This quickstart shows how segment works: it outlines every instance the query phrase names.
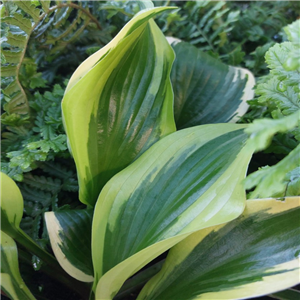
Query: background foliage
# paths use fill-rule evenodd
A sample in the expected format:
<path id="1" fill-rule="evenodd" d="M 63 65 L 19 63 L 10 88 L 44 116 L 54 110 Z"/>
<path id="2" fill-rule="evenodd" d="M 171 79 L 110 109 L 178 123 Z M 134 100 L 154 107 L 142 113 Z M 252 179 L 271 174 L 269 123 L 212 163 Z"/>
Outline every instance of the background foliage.
<path id="1" fill-rule="evenodd" d="M 76 68 L 83 60 L 109 42 L 125 24 L 139 9 L 135 1 L 6 1 L 1 6 L 1 72 L 1 97 L 2 131 L 1 170 L 18 182 L 25 202 L 24 215 L 21 226 L 30 236 L 44 247 L 50 247 L 42 216 L 45 211 L 60 210 L 66 207 L 76 208 L 82 206 L 77 198 L 78 186 L 73 159 L 67 149 L 66 135 L 63 128 L 60 103 L 68 80 Z M 165 35 L 179 38 L 192 44 L 224 62 L 231 65 L 249 68 L 259 80 L 256 90 L 256 98 L 249 102 L 250 110 L 239 122 L 249 123 L 256 119 L 267 118 L 279 120 L 284 116 L 288 116 L 299 109 L 299 96 L 298 77 L 294 77 L 295 69 L 281 68 L 280 60 L 274 59 L 274 52 L 281 51 L 283 57 L 296 42 L 289 38 L 290 44 L 274 45 L 288 40 L 289 33 L 282 29 L 299 17 L 300 3 L 295 1 L 249 1 L 237 2 L 183 1 L 155 1 L 156 6 L 170 5 L 179 6 L 176 10 L 162 14 L 156 20 Z M 265 177 L 260 174 L 288 156 L 299 144 L 299 132 L 289 130 L 275 135 L 267 146 L 257 150 L 266 149 L 254 156 L 248 172 L 253 174 L 246 183 L 249 189 L 255 187 L 259 180 Z M 299 168 L 291 168 L 286 179 L 286 187 L 267 196 L 282 196 L 299 194 Z M 260 173 L 252 173 L 262 167 Z M 23 267 L 25 273 L 30 271 Z"/>

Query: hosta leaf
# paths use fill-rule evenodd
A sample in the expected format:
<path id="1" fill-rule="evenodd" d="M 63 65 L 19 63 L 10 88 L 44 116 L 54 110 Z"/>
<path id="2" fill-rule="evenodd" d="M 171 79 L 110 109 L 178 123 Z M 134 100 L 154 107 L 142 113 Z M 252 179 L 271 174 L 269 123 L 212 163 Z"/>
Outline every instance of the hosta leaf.
<path id="1" fill-rule="evenodd" d="M 13 229 L 13 231 L 19 228 L 23 213 L 23 198 L 19 189 L 15 182 L 11 178 L 5 174 L 1 172 L 1 230 L 9 234 Z"/>
<path id="2" fill-rule="evenodd" d="M 134 31 L 140 27 L 144 28 L 148 20 L 156 15 L 161 12 L 168 9 L 172 9 L 172 7 L 157 7 L 152 9 L 148 9 L 144 11 L 141 11 L 132 18 L 132 20 L 127 23 L 113 40 L 104 47 L 86 59 L 76 70 L 73 74 L 68 83 L 66 91 L 70 90 L 73 86 L 99 62 L 99 60 L 103 59 L 106 55 L 110 51 L 114 48 L 125 38 L 131 35 Z"/>
<path id="3" fill-rule="evenodd" d="M 13 239 L 6 234 L 1 230 L 1 290 L 5 292 L 6 295 L 15 300 L 34 300 L 35 298 L 28 289 L 20 275 L 18 261 L 18 256 L 17 247 Z"/>
<path id="4" fill-rule="evenodd" d="M 152 20 L 147 20 L 166 8 L 153 8 L 139 13 L 129 22 L 112 42 L 94 54 L 79 67 L 70 80 L 62 104 L 65 127 L 71 150 L 75 160 L 79 181 L 79 197 L 82 202 L 93 206 L 101 189 L 110 178 L 128 165 L 160 138 L 174 131 L 175 127 L 173 112 L 173 95 L 169 75 L 174 55 L 164 36 Z"/>
<path id="5" fill-rule="evenodd" d="M 255 84 L 255 79 L 251 72 L 246 69 L 228 66 L 216 59 L 198 49 L 191 44 L 168 38 L 175 52 L 176 58 L 172 69 L 171 78 L 174 90 L 174 102 L 175 118 L 176 124 L 179 129 L 203 124 L 212 123 L 234 122 L 247 111 L 248 107 L 246 101 L 252 99 L 254 95 L 253 88 Z"/>
<path id="6" fill-rule="evenodd" d="M 224 124 L 217 125 L 205 125 L 179 131 L 164 138 L 155 144 L 131 165 L 116 175 L 109 181 L 100 194 L 94 213 L 92 233 L 92 253 L 96 284 L 100 278 L 96 292 L 97 299 L 111 299 L 126 279 L 147 263 L 194 231 L 209 226 L 226 222 L 235 218 L 243 211 L 245 203 L 245 196 L 241 182 L 244 177 L 251 154 L 244 146 L 246 136 L 243 130 L 246 125 Z"/>
<path id="7" fill-rule="evenodd" d="M 93 269 L 91 255 L 91 236 L 92 210 L 64 210 L 66 211 L 47 212 L 45 215 L 46 224 L 51 243 L 51 245 L 57 260 L 65 271 L 70 275 L 78 280 L 86 282 L 93 282 Z"/>
<path id="8" fill-rule="evenodd" d="M 293 198 L 287 198 L 284 202 L 273 199 L 248 200 L 244 213 L 237 219 L 227 224 L 213 227 L 194 233 L 177 245 L 171 250 L 161 271 L 154 278 L 150 280 L 139 295 L 138 299 L 167 299 L 246 299 L 282 290 L 299 283 L 299 257 L 300 253 L 299 238 L 300 231 L 299 224 L 300 211 L 299 206 L 300 197 Z"/>

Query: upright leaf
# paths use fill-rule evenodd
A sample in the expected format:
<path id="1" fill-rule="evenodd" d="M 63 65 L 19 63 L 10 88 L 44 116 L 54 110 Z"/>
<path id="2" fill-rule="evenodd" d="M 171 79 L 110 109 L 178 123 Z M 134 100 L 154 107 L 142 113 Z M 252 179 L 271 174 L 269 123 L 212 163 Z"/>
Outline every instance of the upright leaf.
<path id="1" fill-rule="evenodd" d="M 191 235 L 173 248 L 170 252 L 161 271 L 148 282 L 137 299 L 162 299 L 166 300 L 181 299 L 246 299 L 271 293 L 288 288 L 299 283 L 300 257 L 299 235 L 300 231 L 299 225 L 300 207 L 299 196 L 279 201 L 271 199 L 248 200 L 244 213 L 236 220 L 229 223 L 204 229 Z"/>
<path id="2" fill-rule="evenodd" d="M 168 8 L 154 8 L 143 11 L 136 15 L 108 45 L 97 52 L 80 65 L 70 80 L 62 104 L 63 116 L 71 150 L 75 160 L 79 181 L 79 197 L 82 202 L 90 205 L 94 205 L 101 189 L 110 178 L 128 165 L 160 138 L 176 130 L 173 115 L 173 96 L 169 76 L 174 54 L 160 30 L 150 18 Z"/>
<path id="3" fill-rule="evenodd" d="M 20 275 L 18 261 L 18 256 L 17 247 L 13 239 L 6 234 L 1 230 L 1 290 L 3 290 L 7 296 L 14 300 L 35 300 L 35 298 L 28 289 Z"/>
<path id="4" fill-rule="evenodd" d="M 92 253 L 95 275 L 95 284 L 99 281 L 96 292 L 97 299 L 111 299 L 128 277 L 132 275 L 147 263 L 177 243 L 192 232 L 206 227 L 226 222 L 235 218 L 242 213 L 245 203 L 245 194 L 241 182 L 244 177 L 251 154 L 244 146 L 246 135 L 243 131 L 244 125 L 226 124 L 204 125 L 179 131 L 164 138 L 155 144 L 130 166 L 116 175 L 109 181 L 100 194 L 94 213 L 92 232 Z"/>
<path id="5" fill-rule="evenodd" d="M 255 97 L 253 89 L 255 82 L 253 74 L 246 69 L 226 65 L 218 60 L 203 52 L 192 45 L 172 38 L 168 38 L 175 52 L 176 56 L 171 75 L 171 80 L 173 85 L 175 98 L 174 99 L 175 120 L 178 128 L 185 128 L 202 124 L 213 123 L 234 122 L 247 111 L 249 105 L 245 102 Z"/>

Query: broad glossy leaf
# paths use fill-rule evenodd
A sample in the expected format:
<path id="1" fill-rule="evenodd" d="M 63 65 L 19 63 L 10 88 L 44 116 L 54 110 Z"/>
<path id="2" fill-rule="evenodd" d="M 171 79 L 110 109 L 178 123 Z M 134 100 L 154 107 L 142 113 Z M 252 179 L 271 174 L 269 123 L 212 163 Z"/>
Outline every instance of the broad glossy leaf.
<path id="1" fill-rule="evenodd" d="M 246 136 L 243 130 L 246 125 L 224 124 L 204 125 L 179 131 L 164 138 L 154 145 L 132 164 L 109 181 L 100 194 L 94 213 L 92 233 L 92 252 L 95 275 L 95 283 L 99 281 L 96 294 L 99 299 L 109 299 L 114 296 L 125 280 L 150 261 L 177 243 L 192 232 L 201 228 L 227 222 L 237 217 L 242 213 L 245 203 L 245 194 L 241 182 L 244 177 L 251 154 L 244 147 Z"/>
<path id="2" fill-rule="evenodd" d="M 149 19 L 167 8 L 154 8 L 142 11 L 134 17 L 110 43 L 83 62 L 71 78 L 62 102 L 62 108 L 65 126 L 71 150 L 75 160 L 79 182 L 79 198 L 84 203 L 93 206 L 102 188 L 111 177 L 128 165 L 159 139 L 175 131 L 175 125 L 173 113 L 173 94 L 169 77 L 172 63 L 174 58 L 174 53 L 154 21 Z"/>
<path id="3" fill-rule="evenodd" d="M 15 182 L 11 178 L 5 174 L 1 172 L 1 230 L 9 234 L 19 228 L 23 213 L 23 198 L 19 189 Z"/>
<path id="4" fill-rule="evenodd" d="M 93 282 L 93 269 L 91 255 L 91 227 L 93 210 L 69 210 L 67 211 L 63 211 L 49 212 L 45 213 L 45 217 L 47 228 L 51 243 L 52 248 L 56 258 L 64 270 L 71 276 L 81 281 L 88 282 Z"/>
<path id="5" fill-rule="evenodd" d="M 14 300 L 34 300 L 35 298 L 28 289 L 20 275 L 18 261 L 18 256 L 17 247 L 13 239 L 8 236 L 8 235 L 1 231 L 1 290 L 3 290 L 7 296 Z"/>
<path id="6" fill-rule="evenodd" d="M 300 280 L 299 275 L 300 264 L 299 260 L 300 254 L 299 236 L 300 197 L 291 197 L 282 202 L 271 199 L 248 200 L 244 213 L 237 219 L 229 223 L 204 229 L 191 235 L 173 248 L 169 253 L 166 261 L 161 271 L 148 282 L 137 299 L 162 299 L 166 300 L 181 299 L 246 299 L 282 290 L 297 284 Z"/>
<path id="7" fill-rule="evenodd" d="M 246 102 L 254 97 L 254 93 L 253 88 L 255 84 L 255 80 L 253 75 L 249 70 L 241 68 L 229 66 L 223 63 L 198 49 L 194 46 L 188 43 L 168 38 L 175 52 L 176 56 L 171 74 L 171 79 L 174 90 L 174 111 L 176 124 L 178 128 L 185 128 L 203 124 L 213 123 L 234 122 L 247 111 L 248 105 Z"/>

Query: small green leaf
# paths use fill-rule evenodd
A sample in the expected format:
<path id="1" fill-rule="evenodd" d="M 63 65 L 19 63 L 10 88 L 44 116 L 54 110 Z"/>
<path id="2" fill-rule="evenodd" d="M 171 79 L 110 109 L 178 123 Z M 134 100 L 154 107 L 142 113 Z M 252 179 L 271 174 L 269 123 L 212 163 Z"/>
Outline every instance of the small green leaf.
<path id="1" fill-rule="evenodd" d="M 42 7 L 45 12 L 48 12 L 49 6 L 50 8 L 50 2 L 52 1 L 46 0 L 42 0 L 38 1 L 40 2 Z"/>
<path id="2" fill-rule="evenodd" d="M 35 298 L 28 289 L 20 275 L 18 261 L 18 256 L 17 247 L 13 239 L 6 234 L 1 230 L 1 290 L 3 290 L 7 296 L 14 300 L 35 300 Z"/>
<path id="3" fill-rule="evenodd" d="M 265 83 L 259 83 L 256 90 L 256 94 L 261 95 L 258 99 L 259 102 L 267 105 L 271 102 L 275 102 L 276 106 L 281 110 L 282 114 L 286 116 L 291 114 L 300 109 L 300 98 L 299 94 L 294 90 L 293 86 L 286 86 L 286 82 L 282 81 L 275 77 L 273 77 Z"/>
<path id="4" fill-rule="evenodd" d="M 259 198 L 276 196 L 277 194 L 281 194 L 286 195 L 285 193 L 290 192 L 287 188 L 286 177 L 288 173 L 292 171 L 299 166 L 300 150 L 300 144 L 279 162 L 275 165 L 270 167 L 264 167 L 255 172 L 250 174 L 245 180 L 245 186 L 248 190 L 256 186 L 255 190 L 250 194 L 250 198 L 261 197 Z"/>
<path id="5" fill-rule="evenodd" d="M 19 91 L 20 91 L 20 88 L 16 80 L 12 81 L 4 90 L 4 93 L 8 95 L 10 95 Z"/>
<path id="6" fill-rule="evenodd" d="M 300 229 L 298 225 L 300 214 L 300 197 L 285 198 L 285 201 L 278 201 L 271 199 L 248 200 L 243 214 L 237 219 L 227 224 L 212 227 L 196 232 L 171 249 L 162 270 L 148 282 L 137 299 L 142 300 L 206 299 L 247 299 L 286 289 L 299 283 L 299 273 L 300 269 L 299 258 L 300 249 L 299 242 Z"/>
<path id="7" fill-rule="evenodd" d="M 16 64 L 18 64 L 21 58 L 22 52 L 23 51 L 19 51 L 15 52 L 6 50 L 2 50 L 2 53 L 5 57 L 7 63 Z"/>
<path id="8" fill-rule="evenodd" d="M 282 79 L 286 79 L 286 83 L 293 84 L 297 85 L 300 81 L 300 77 L 299 70 L 290 71 L 285 69 L 285 64 L 288 59 L 292 53 L 299 53 L 299 45 L 292 44 L 291 42 L 285 42 L 280 44 L 276 44 L 272 47 L 269 50 L 266 54 L 265 58 L 269 68 L 271 69 L 270 74 L 278 76 Z"/>
<path id="9" fill-rule="evenodd" d="M 291 24 L 283 28 L 286 33 L 290 42 L 297 44 L 300 44 L 300 20 L 296 20 Z"/>
<path id="10" fill-rule="evenodd" d="M 63 210 L 65 211 L 47 212 L 45 215 L 46 224 L 51 243 L 52 249 L 58 261 L 64 270 L 71 276 L 80 281 L 89 282 L 93 282 L 93 268 L 91 254 L 91 229 L 93 210 Z"/>
<path id="11" fill-rule="evenodd" d="M 33 4 L 29 1 L 15 1 L 15 2 L 18 6 L 19 7 L 26 13 L 32 17 L 35 22 L 37 22 L 39 20 L 40 10 Z"/>
<path id="12" fill-rule="evenodd" d="M 3 77 L 16 76 L 17 74 L 17 66 L 13 66 L 9 65 L 7 66 L 2 66 L 1 69 L 1 77 Z"/>
<path id="13" fill-rule="evenodd" d="M 245 131 L 250 135 L 248 143 L 248 146 L 253 148 L 253 151 L 260 151 L 265 149 L 269 146 L 274 135 L 279 132 L 283 133 L 291 130 L 298 126 L 300 109 L 287 117 L 284 117 L 280 119 L 258 119 L 253 121 Z"/>
<path id="14" fill-rule="evenodd" d="M 7 38 L 7 42 L 12 46 L 19 47 L 20 49 L 24 49 L 27 38 L 27 36 L 25 35 L 17 34 L 10 32 L 9 31 Z"/>
<path id="15" fill-rule="evenodd" d="M 2 22 L 17 26 L 26 33 L 29 34 L 31 33 L 32 27 L 31 21 L 27 18 L 24 18 L 21 13 L 16 13 L 12 16 L 4 17 L 2 20 Z"/>

